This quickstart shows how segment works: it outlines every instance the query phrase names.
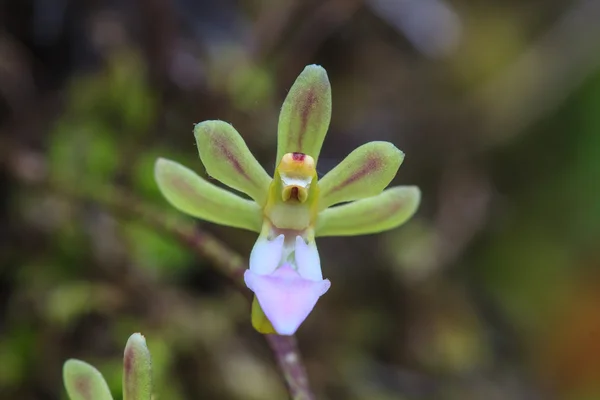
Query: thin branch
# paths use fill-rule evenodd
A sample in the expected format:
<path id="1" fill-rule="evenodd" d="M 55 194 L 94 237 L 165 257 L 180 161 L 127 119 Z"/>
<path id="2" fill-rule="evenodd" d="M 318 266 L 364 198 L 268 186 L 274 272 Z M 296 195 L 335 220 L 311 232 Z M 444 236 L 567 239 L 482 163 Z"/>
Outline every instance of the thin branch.
<path id="1" fill-rule="evenodd" d="M 87 183 L 83 184 L 74 184 L 50 179 L 43 157 L 30 151 L 17 150 L 13 147 L 2 143 L 2 158 L 9 172 L 19 181 L 26 184 L 46 188 L 75 200 L 93 202 L 123 217 L 139 219 L 155 230 L 171 235 L 202 257 L 208 259 L 217 271 L 232 281 L 235 285 L 249 300 L 253 298 L 243 282 L 243 275 L 247 265 L 242 257 L 210 234 L 197 228 L 192 222 L 164 212 L 144 203 L 129 193 L 111 186 Z M 305 368 L 294 336 L 266 335 L 266 339 L 273 352 L 289 391 L 290 397 L 294 400 L 313 400 L 314 396 L 310 388 Z"/>
<path id="2" fill-rule="evenodd" d="M 275 355 L 279 367 L 283 374 L 288 386 L 289 392 L 293 400 L 311 400 L 315 398 L 310 391 L 305 367 L 300 356 L 297 345 L 296 338 L 292 336 L 266 335 L 266 339 Z"/>

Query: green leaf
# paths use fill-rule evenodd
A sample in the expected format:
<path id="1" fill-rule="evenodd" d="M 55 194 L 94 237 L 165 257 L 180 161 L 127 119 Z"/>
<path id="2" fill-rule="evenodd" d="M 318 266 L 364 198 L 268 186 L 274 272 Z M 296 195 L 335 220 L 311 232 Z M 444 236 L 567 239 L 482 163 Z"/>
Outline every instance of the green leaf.
<path id="1" fill-rule="evenodd" d="M 129 337 L 124 353 L 123 388 L 123 400 L 150 400 L 152 396 L 152 360 L 144 336 L 139 333 L 135 333 Z"/>
<path id="2" fill-rule="evenodd" d="M 395 228 L 407 221 L 416 211 L 420 202 L 420 190 L 414 186 L 402 186 L 388 189 L 379 195 L 336 207 L 326 209 L 318 215 L 315 232 L 316 236 L 347 236 L 377 233 Z"/>
<path id="3" fill-rule="evenodd" d="M 325 69 L 317 65 L 308 65 L 298 77 L 289 92 L 285 100 L 280 113 L 278 127 L 278 139 L 277 164 L 285 153 L 298 152 L 308 154 L 317 161 L 323 141 L 329 126 L 331 117 L 331 89 L 329 80 Z"/>
<path id="4" fill-rule="evenodd" d="M 68 395 L 71 400 L 113 400 L 110 391 L 102 375 L 96 368 L 85 362 L 74 359 L 70 359 L 65 362 L 63 369 L 63 378 L 65 387 L 67 391 Z"/>
<path id="5" fill-rule="evenodd" d="M 335 204 L 374 196 L 382 192 L 389 184 L 395 176 L 404 158 L 404 153 L 388 142 L 374 141 L 365 144 L 357 148 L 332 170 L 325 175 L 318 183 L 320 191 L 319 207 L 320 211 Z"/>
<path id="6" fill-rule="evenodd" d="M 185 213 L 213 223 L 260 232 L 262 225 L 262 212 L 257 203 L 242 198 L 226 190 L 220 188 L 208 182 L 189 169 L 176 162 L 165 159 L 159 158 L 155 165 L 155 178 L 160 189 L 165 198 L 176 208 Z"/>
<path id="7" fill-rule="evenodd" d="M 265 171 L 252 154 L 243 139 L 231 124 L 221 121 L 205 121 L 195 125 L 194 132 L 200 157 L 209 175 L 215 178 L 230 187 L 248 195 L 256 201 L 259 205 L 264 206 L 268 193 L 269 186 L 272 179 Z"/>

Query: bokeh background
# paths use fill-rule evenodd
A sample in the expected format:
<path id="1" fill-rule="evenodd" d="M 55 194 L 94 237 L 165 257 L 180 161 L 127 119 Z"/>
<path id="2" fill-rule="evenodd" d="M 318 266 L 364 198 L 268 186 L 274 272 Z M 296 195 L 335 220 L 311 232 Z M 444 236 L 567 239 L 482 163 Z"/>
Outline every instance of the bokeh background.
<path id="1" fill-rule="evenodd" d="M 423 202 L 417 215 L 403 227 L 384 234 L 351 238 L 326 238 L 318 241 L 325 273 L 334 285 L 297 334 L 312 385 L 319 399 L 456 399 L 467 400 L 526 399 L 600 400 L 600 1 L 552 0 L 218 0 L 4 0 L 0 5 L 0 399 L 65 399 L 60 370 L 66 358 L 79 357 L 99 367 L 119 400 L 123 346 L 131 332 L 143 331 L 153 354 L 158 393 L 162 399 L 284 399 L 287 394 L 265 341 L 250 327 L 248 302 L 204 260 L 164 233 L 95 200 L 120 193 L 169 215 L 176 214 L 161 196 L 153 180 L 153 163 L 157 156 L 172 158 L 204 174 L 193 140 L 191 124 L 210 118 L 232 122 L 269 173 L 274 169 L 278 110 L 290 86 L 306 64 L 319 63 L 328 70 L 333 90 L 333 118 L 318 168 L 322 175 L 358 145 L 371 140 L 390 140 L 407 154 L 394 184 L 416 184 L 422 188 Z M 249 254 L 255 234 L 196 222 L 242 254 Z"/>

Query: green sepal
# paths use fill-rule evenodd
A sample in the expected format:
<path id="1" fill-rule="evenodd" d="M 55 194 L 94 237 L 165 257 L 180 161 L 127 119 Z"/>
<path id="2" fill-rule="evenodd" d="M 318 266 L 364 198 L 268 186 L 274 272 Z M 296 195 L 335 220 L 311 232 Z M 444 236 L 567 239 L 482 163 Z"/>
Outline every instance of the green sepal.
<path id="1" fill-rule="evenodd" d="M 415 186 L 401 186 L 388 189 L 376 196 L 339 206 L 326 209 L 318 215 L 315 232 L 316 236 L 351 236 L 377 233 L 395 228 L 406 222 L 416 211 L 419 205 L 421 196 L 419 188 Z"/>
<path id="2" fill-rule="evenodd" d="M 317 162 L 324 138 L 329 127 L 331 116 L 331 86 L 325 69 L 317 65 L 308 65 L 300 74 L 291 88 L 284 102 L 280 113 L 278 127 L 278 145 L 276 162 L 280 161 L 284 154 L 298 152 L 310 155 Z"/>
<path id="3" fill-rule="evenodd" d="M 251 153 L 243 139 L 233 126 L 223 121 L 216 120 L 212 121 L 205 121 L 195 125 L 194 132 L 200 157 L 208 174 L 228 186 L 246 194 L 256 201 L 259 205 L 264 206 L 268 194 L 268 190 L 271 178 Z"/>
<path id="4" fill-rule="evenodd" d="M 339 164 L 319 181 L 320 195 L 319 210 L 323 210 L 332 205 L 374 196 L 382 192 L 395 176 L 404 158 L 404 153 L 388 142 L 376 141 L 364 144 L 353 151 Z"/>
<path id="5" fill-rule="evenodd" d="M 64 363 L 63 370 L 63 379 L 66 390 L 70 400 L 113 400 L 108 386 L 101 373 L 95 367 L 83 361 L 75 359 L 69 359 Z"/>
<path id="6" fill-rule="evenodd" d="M 228 191 L 211 184 L 191 170 L 176 162 L 159 157 L 155 165 L 155 178 L 160 190 L 169 203 L 182 212 L 204 220 L 222 225 L 240 228 L 260 232 L 262 225 L 262 212 L 257 203 L 242 198 Z"/>

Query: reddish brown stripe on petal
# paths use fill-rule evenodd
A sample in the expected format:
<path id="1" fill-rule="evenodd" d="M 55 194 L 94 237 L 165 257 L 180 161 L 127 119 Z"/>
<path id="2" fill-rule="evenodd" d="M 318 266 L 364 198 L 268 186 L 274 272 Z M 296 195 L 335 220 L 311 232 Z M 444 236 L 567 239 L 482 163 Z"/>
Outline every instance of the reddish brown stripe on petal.
<path id="1" fill-rule="evenodd" d="M 313 88 L 310 88 L 306 94 L 301 105 L 301 123 L 300 130 L 298 133 L 297 141 L 298 149 L 302 149 L 303 140 L 305 135 L 308 123 L 308 120 L 316 102 L 317 102 L 317 97 Z"/>
<path id="2" fill-rule="evenodd" d="M 402 198 L 398 200 L 394 201 L 391 208 L 387 209 L 386 208 L 384 213 L 380 212 L 385 210 L 378 210 L 374 213 L 372 220 L 375 223 L 388 219 L 390 215 L 392 215 L 398 211 L 405 203 Z"/>
<path id="3" fill-rule="evenodd" d="M 237 159 L 235 155 L 230 152 L 227 146 L 220 141 L 216 141 L 216 145 L 218 148 L 220 153 L 227 159 L 228 159 L 231 164 L 237 172 L 250 182 L 254 183 L 250 177 L 248 176 L 246 172 L 242 167 L 240 163 Z"/>
<path id="4" fill-rule="evenodd" d="M 181 192 L 193 192 L 194 188 L 184 179 L 176 175 L 172 175 L 168 177 L 170 181 L 170 186 L 177 189 Z"/>
<path id="5" fill-rule="evenodd" d="M 362 216 L 363 220 L 368 220 L 370 224 L 376 225 L 382 222 L 387 220 L 405 205 L 406 202 L 405 199 L 395 199 L 392 204 L 390 204 L 386 207 L 373 208 L 368 211 L 365 211 Z"/>
<path id="6" fill-rule="evenodd" d="M 381 163 L 379 158 L 370 158 L 363 164 L 362 168 L 357 171 L 351 176 L 342 182 L 331 189 L 329 193 L 333 193 L 340 190 L 349 185 L 369 174 L 373 171 L 379 169 Z"/>

